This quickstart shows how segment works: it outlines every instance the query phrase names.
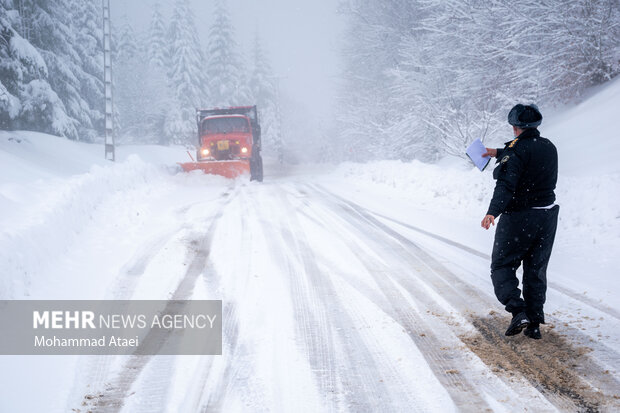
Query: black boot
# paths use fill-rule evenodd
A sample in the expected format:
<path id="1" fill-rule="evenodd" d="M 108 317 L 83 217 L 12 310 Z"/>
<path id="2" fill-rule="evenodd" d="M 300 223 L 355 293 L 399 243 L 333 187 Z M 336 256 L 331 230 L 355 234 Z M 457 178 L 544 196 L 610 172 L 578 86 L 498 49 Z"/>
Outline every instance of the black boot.
<path id="1" fill-rule="evenodd" d="M 526 329 L 524 331 L 524 335 L 532 339 L 540 339 L 542 338 L 539 326 L 539 323 L 530 323 Z"/>
<path id="2" fill-rule="evenodd" d="M 530 321 L 524 311 L 513 316 L 512 320 L 508 328 L 505 333 L 506 336 L 512 336 L 518 334 L 525 328 L 529 325 Z"/>

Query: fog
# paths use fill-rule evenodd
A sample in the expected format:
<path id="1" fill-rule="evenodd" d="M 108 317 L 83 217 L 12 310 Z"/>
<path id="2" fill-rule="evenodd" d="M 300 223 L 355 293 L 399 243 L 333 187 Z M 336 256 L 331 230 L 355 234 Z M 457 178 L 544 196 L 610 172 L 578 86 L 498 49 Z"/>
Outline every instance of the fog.
<path id="1" fill-rule="evenodd" d="M 562 0 L 523 2 L 515 14 L 514 3 L 429 0 L 320 0 L 299 2 L 287 0 L 111 0 L 114 130 L 120 144 L 149 143 L 196 145 L 195 107 L 258 105 L 264 153 L 292 162 L 365 161 L 388 159 L 434 161 L 446 156 L 463 156 L 468 144 L 477 139 L 496 145 L 506 140 L 506 112 L 517 103 L 537 103 L 545 114 L 556 105 L 582 100 L 589 88 L 608 82 L 620 73 L 619 49 L 620 39 L 620 9 L 617 0 L 574 0 L 568 8 Z M 3 69 L 0 91 L 0 128 L 42 131 L 78 140 L 95 142 L 103 135 L 104 103 L 103 85 L 102 4 L 99 0 L 55 2 L 52 8 L 43 7 L 48 2 L 7 2 L 0 9 L 1 40 L 12 47 L 0 49 L 0 65 Z"/>
<path id="2" fill-rule="evenodd" d="M 275 74 L 280 80 L 281 92 L 294 100 L 304 104 L 315 118 L 328 119 L 333 110 L 341 69 L 340 51 L 345 19 L 336 12 L 337 2 L 333 0 L 317 0 L 306 2 L 283 0 L 228 0 L 227 4 L 241 49 L 245 57 L 249 56 L 252 50 L 253 38 L 257 30 L 262 39 L 264 48 L 271 60 Z M 164 16 L 168 20 L 174 2 L 170 0 L 165 1 L 145 0 L 133 1 L 111 0 L 111 11 L 113 24 L 128 21 L 136 31 L 147 30 L 151 16 L 151 8 L 157 1 L 161 5 Z M 199 32 L 202 49 L 206 47 L 209 27 L 212 23 L 214 2 L 206 0 L 190 0 L 190 5 L 195 14 L 195 22 Z"/>

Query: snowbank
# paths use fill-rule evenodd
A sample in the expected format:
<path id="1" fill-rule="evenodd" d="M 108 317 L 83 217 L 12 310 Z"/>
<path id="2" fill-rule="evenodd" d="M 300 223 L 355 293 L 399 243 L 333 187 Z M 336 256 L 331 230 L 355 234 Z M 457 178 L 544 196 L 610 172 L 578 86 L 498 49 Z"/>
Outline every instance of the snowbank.
<path id="1" fill-rule="evenodd" d="M 620 155 L 617 128 L 617 109 L 620 105 L 620 78 L 599 89 L 585 101 L 545 118 L 540 132 L 558 146 L 560 170 L 557 192 L 557 203 L 561 205 L 560 229 L 585 242 L 596 244 L 607 253 L 620 243 Z M 494 165 L 490 165 L 483 174 L 464 161 L 451 159 L 436 165 L 430 165 L 415 161 L 410 163 L 385 161 L 362 164 L 345 163 L 336 170 L 336 175 L 359 184 L 374 183 L 395 188 L 410 195 L 416 204 L 437 210 L 443 210 L 453 215 L 465 217 L 477 216 L 486 212 L 494 186 L 491 172 Z"/>
<path id="2" fill-rule="evenodd" d="M 574 291 L 596 290 L 599 299 L 606 300 L 615 296 L 613 278 L 617 272 L 617 252 L 620 245 L 620 165 L 617 161 L 620 157 L 615 130 L 616 114 L 611 112 L 620 107 L 620 79 L 600 89 L 587 100 L 546 119 L 542 133 L 553 141 L 558 148 L 561 168 L 556 191 L 557 202 L 561 207 L 553 263 L 557 274 L 565 285 L 570 284 Z M 335 181 L 343 180 L 353 188 L 364 188 L 364 192 L 370 192 L 400 199 L 412 209 L 431 211 L 427 216 L 450 222 L 438 226 L 437 222 L 419 222 L 419 227 L 435 233 L 442 226 L 443 236 L 490 253 L 490 246 L 481 249 L 486 241 L 481 237 L 478 241 L 472 227 L 478 224 L 487 210 L 495 184 L 492 178 L 493 165 L 481 173 L 468 162 L 460 159 L 446 159 L 435 165 L 413 162 L 380 161 L 363 164 L 346 163 L 339 166 L 330 177 Z M 450 229 L 445 227 L 460 221 L 466 227 Z"/>
<path id="3" fill-rule="evenodd" d="M 620 108 L 620 77 L 599 89 L 593 96 L 577 105 L 547 117 L 543 122 L 541 129 L 542 135 L 552 140 L 557 145 L 560 159 L 559 167 L 561 175 L 580 176 L 620 173 L 618 142 L 618 108 Z"/>
<path id="4" fill-rule="evenodd" d="M 83 231 L 97 216 L 114 207 L 114 216 L 103 222 L 103 225 L 114 226 L 130 225 L 140 219 L 138 200 L 173 185 L 183 184 L 183 179 L 174 179 L 175 167 L 173 162 L 183 160 L 184 150 L 178 147 L 136 146 L 121 147 L 117 154 L 118 162 L 112 163 L 104 160 L 102 146 L 77 142 L 40 133 L 23 132 L 0 132 L 0 164 L 3 170 L 0 179 L 0 297 L 4 299 L 28 297 L 34 284 L 49 283 L 55 281 L 47 279 L 54 273 L 50 267 L 77 244 Z"/>
<path id="5" fill-rule="evenodd" d="M 144 186 L 162 179 L 163 170 L 144 162 L 134 155 L 124 162 L 117 165 L 100 166 L 94 165 L 88 173 L 74 176 L 68 179 L 55 179 L 35 182 L 29 185 L 20 187 L 28 190 L 17 193 L 13 188 L 7 211 L 3 206 L 0 220 L 3 230 L 0 236 L 0 274 L 4 275 L 2 289 L 4 298 L 9 298 L 16 292 L 26 292 L 34 274 L 42 274 L 47 266 L 57 257 L 62 256 L 80 234 L 82 228 L 86 226 L 100 206 L 119 193 L 134 192 L 133 196 L 139 196 L 142 191 L 153 190 L 152 186 Z M 111 226 L 132 217 L 116 217 L 115 222 L 110 222 Z M 11 273 L 10 279 L 5 278 Z"/>
<path id="6" fill-rule="evenodd" d="M 448 167 L 426 164 L 416 161 L 409 163 L 393 161 L 379 161 L 366 164 L 345 163 L 338 167 L 334 175 L 358 185 L 366 186 L 370 183 L 394 188 L 410 197 L 416 206 L 434 210 L 455 217 L 465 218 L 475 216 L 483 216 L 487 209 L 493 192 L 494 184 L 491 171 L 480 172 L 476 169 L 464 165 Z M 592 243 L 620 245 L 620 172 L 601 175 L 560 176 L 556 192 L 557 202 L 561 207 L 559 228 L 577 238 Z"/>
<path id="7" fill-rule="evenodd" d="M 177 174 L 175 162 L 187 159 L 184 148 L 149 146 L 124 146 L 118 148 L 116 163 L 103 160 L 103 146 L 77 142 L 33 132 L 0 132 L 0 299 L 102 299 L 134 297 L 133 287 L 139 289 L 141 299 L 160 299 L 168 296 L 169 286 L 177 284 L 185 268 L 179 265 L 185 258 L 187 247 L 184 243 L 184 222 L 194 220 L 192 205 L 200 203 L 197 209 L 203 214 L 208 214 L 228 182 L 222 178 L 195 174 Z M 97 378 L 77 374 L 84 369 L 84 375 L 91 373 L 79 356 L 2 356 L 3 373 L 0 377 L 0 386 L 8 396 L 0 399 L 0 411 L 67 411 L 83 402 L 85 382 L 96 383 Z M 143 258 L 160 249 L 165 251 L 151 267 Z M 143 271 L 139 283 L 132 284 L 130 271 Z M 177 271 L 171 271 L 167 263 L 171 263 Z M 36 398 L 30 397 L 34 390 Z"/>
<path id="8" fill-rule="evenodd" d="M 479 215 L 483 204 L 489 201 L 493 191 L 493 182 L 492 175 L 487 172 L 481 173 L 476 169 L 471 168 L 463 162 L 456 163 L 452 162 L 450 166 L 427 164 L 417 161 L 409 163 L 397 161 L 377 161 L 365 164 L 345 163 L 340 165 L 334 172 L 335 176 L 360 184 L 372 183 L 390 187 L 398 190 L 414 200 L 418 206 L 426 207 L 430 209 L 452 211 L 459 216 L 466 217 L 474 213 Z"/>

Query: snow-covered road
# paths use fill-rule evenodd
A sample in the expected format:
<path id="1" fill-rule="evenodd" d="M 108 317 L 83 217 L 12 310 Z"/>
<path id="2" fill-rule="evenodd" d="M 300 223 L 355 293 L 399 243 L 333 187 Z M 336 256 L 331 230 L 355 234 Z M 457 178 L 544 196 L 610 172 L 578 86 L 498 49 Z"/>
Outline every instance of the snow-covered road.
<path id="1" fill-rule="evenodd" d="M 176 172 L 173 166 L 178 148 L 129 147 L 116 165 L 101 163 L 98 148 L 25 132 L 0 135 L 1 154 L 12 172 L 0 178 L 0 262 L 2 294 L 4 299 L 221 299 L 223 303 L 223 356 L 0 356 L 0 411 L 120 411 L 124 412 L 265 411 L 620 411 L 620 304 L 615 297 L 620 284 L 616 276 L 614 206 L 590 187 L 591 178 L 575 178 L 573 191 L 560 193 L 562 212 L 557 244 L 549 268 L 548 321 L 540 341 L 502 335 L 509 320 L 494 296 L 488 272 L 493 233 L 480 230 L 478 215 L 484 212 L 491 178 L 468 167 L 394 163 L 284 168 L 268 164 L 264 183 Z M 589 239 L 592 223 L 575 199 L 564 196 L 577 189 L 591 198 L 606 220 Z M 592 181 L 599 185 L 618 181 L 617 173 Z"/>
<path id="2" fill-rule="evenodd" d="M 488 255 L 458 242 L 417 227 L 426 218 L 414 217 L 406 221 L 366 207 L 345 187 L 308 176 L 271 176 L 262 184 L 238 181 L 206 187 L 203 195 L 199 178 L 166 194 L 166 198 L 177 200 L 171 209 L 178 227 L 166 226 L 140 242 L 134 255 L 125 262 L 107 298 L 223 299 L 224 305 L 224 350 L 222 356 L 95 357 L 78 359 L 71 407 L 91 411 L 445 411 L 575 411 L 613 410 L 618 408 L 619 320 L 616 309 L 582 299 L 578 294 L 551 288 L 550 311 L 560 302 L 580 307 L 596 324 L 607 323 L 605 341 L 596 340 L 595 332 L 580 331 L 559 311 L 553 313 L 543 341 L 502 336 L 508 320 L 493 297 L 488 274 Z M 358 197 L 377 208 L 377 200 L 357 187 Z M 408 206 L 391 204 L 385 210 L 402 210 Z"/>

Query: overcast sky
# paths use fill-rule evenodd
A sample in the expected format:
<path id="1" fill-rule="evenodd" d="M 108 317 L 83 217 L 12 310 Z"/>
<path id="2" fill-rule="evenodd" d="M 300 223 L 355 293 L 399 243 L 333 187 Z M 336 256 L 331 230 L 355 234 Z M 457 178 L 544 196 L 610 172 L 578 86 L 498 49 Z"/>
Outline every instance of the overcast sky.
<path id="1" fill-rule="evenodd" d="M 319 116 L 327 115 L 333 108 L 333 102 L 340 73 L 340 39 L 344 25 L 342 17 L 336 13 L 337 0 L 228 0 L 228 5 L 237 33 L 237 38 L 246 56 L 250 56 L 253 35 L 257 28 L 263 40 L 264 47 L 268 52 L 277 75 L 282 77 L 281 86 L 283 91 L 297 101 L 303 102 Z M 147 29 L 151 15 L 151 6 L 157 1 L 153 0 L 111 0 L 112 19 L 118 23 L 124 14 L 137 30 Z M 200 32 L 203 50 L 206 49 L 207 33 L 212 20 L 213 0 L 189 0 L 196 15 L 195 21 Z M 164 14 L 169 17 L 174 0 L 159 0 Z"/>

